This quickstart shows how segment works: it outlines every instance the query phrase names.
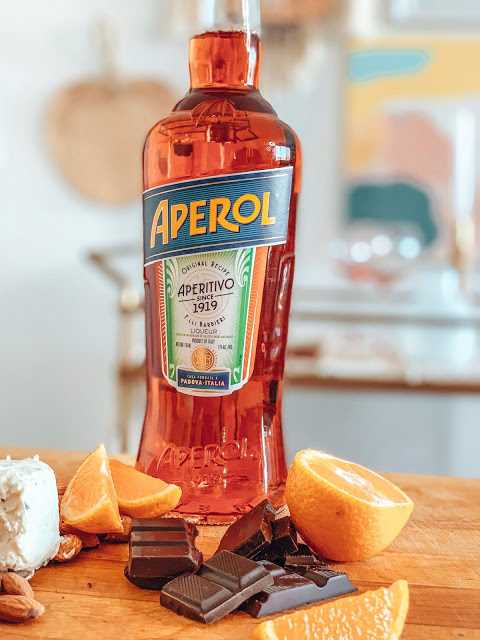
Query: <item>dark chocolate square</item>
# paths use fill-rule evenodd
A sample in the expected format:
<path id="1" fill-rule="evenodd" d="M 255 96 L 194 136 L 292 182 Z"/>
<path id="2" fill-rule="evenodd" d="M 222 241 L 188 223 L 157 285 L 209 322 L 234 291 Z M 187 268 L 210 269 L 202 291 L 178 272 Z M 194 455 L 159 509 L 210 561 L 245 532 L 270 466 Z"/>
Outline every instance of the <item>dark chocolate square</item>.
<path id="1" fill-rule="evenodd" d="M 267 588 L 251 597 L 239 607 L 254 617 L 259 618 L 304 606 L 311 603 L 357 591 L 355 587 L 351 584 L 346 574 L 329 570 L 307 572 L 305 576 L 287 571 L 266 561 L 260 561 L 274 579 L 274 585 Z M 315 574 L 315 580 L 310 579 L 311 574 Z"/>
<path id="2" fill-rule="evenodd" d="M 285 569 L 304 575 L 309 568 L 324 569 L 330 569 L 317 555 L 313 554 L 307 545 L 300 544 L 297 551 L 285 555 L 284 564 Z"/>
<path id="3" fill-rule="evenodd" d="M 218 553 L 223 550 L 227 550 L 246 557 L 251 557 L 255 555 L 270 544 L 272 540 L 272 522 L 275 516 L 275 512 L 272 506 L 268 500 L 264 500 L 251 510 L 250 512 L 243 516 L 231 525 L 222 538 L 216 553 Z"/>
<path id="4" fill-rule="evenodd" d="M 227 551 L 223 551 L 213 556 L 206 564 L 205 562 L 200 571 L 201 576 L 218 583 L 235 592 L 242 590 L 253 584 L 261 577 L 265 575 L 265 568 L 249 559 Z"/>
<path id="5" fill-rule="evenodd" d="M 235 609 L 249 597 L 273 584 L 274 580 L 268 571 L 261 565 L 244 557 L 238 556 L 228 551 L 223 551 L 204 563 L 196 575 L 181 575 L 165 585 L 160 595 L 160 603 L 164 606 L 173 610 L 177 613 L 187 617 L 207 624 L 218 620 Z"/>
<path id="6" fill-rule="evenodd" d="M 325 593 L 329 594 L 325 597 L 334 597 L 356 591 L 358 589 L 352 585 L 346 573 L 334 571 L 329 569 L 321 569 L 311 568 L 305 572 L 305 577 L 315 583 L 319 587 L 323 589 Z"/>
<path id="7" fill-rule="evenodd" d="M 285 562 L 285 555 L 294 553 L 298 550 L 297 539 L 297 534 L 290 516 L 285 516 L 272 522 L 272 540 L 270 544 L 254 556 L 254 560 L 267 559 L 274 563 L 281 564 Z"/>
<path id="8" fill-rule="evenodd" d="M 221 585 L 210 581 L 196 574 L 184 574 L 172 580 L 162 592 L 162 604 L 182 615 L 184 607 L 190 607 L 192 611 L 191 617 L 202 621 L 203 615 L 217 608 L 231 597 L 231 592 Z"/>
<path id="9" fill-rule="evenodd" d="M 203 561 L 203 556 L 195 545 L 196 528 L 182 519 L 176 518 L 160 518 L 156 519 L 133 519 L 129 540 L 129 559 L 124 573 L 128 580 L 139 588 L 159 590 L 169 581 L 180 574 L 197 570 Z"/>

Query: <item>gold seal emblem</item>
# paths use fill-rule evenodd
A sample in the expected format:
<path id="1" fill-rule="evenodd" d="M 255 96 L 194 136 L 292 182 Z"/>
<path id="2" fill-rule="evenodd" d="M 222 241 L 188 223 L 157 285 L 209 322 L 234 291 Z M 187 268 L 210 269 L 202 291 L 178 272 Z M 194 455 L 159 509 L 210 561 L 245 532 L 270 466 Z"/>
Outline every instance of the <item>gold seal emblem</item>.
<path id="1" fill-rule="evenodd" d="M 207 371 L 211 369 L 214 364 L 215 360 L 215 356 L 213 352 L 209 349 L 204 347 L 200 347 L 195 349 L 191 357 L 192 364 L 197 370 L 202 371 Z"/>

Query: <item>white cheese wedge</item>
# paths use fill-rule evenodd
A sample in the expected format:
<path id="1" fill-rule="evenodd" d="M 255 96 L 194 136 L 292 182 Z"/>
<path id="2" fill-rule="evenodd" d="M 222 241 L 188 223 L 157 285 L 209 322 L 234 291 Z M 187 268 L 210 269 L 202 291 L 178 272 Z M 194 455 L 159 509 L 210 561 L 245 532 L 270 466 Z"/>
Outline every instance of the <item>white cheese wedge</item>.
<path id="1" fill-rule="evenodd" d="M 44 565 L 56 555 L 60 544 L 58 496 L 54 471 L 36 456 L 34 458 L 22 460 L 0 459 L 0 573 L 11 570 L 30 575 L 38 568 Z"/>

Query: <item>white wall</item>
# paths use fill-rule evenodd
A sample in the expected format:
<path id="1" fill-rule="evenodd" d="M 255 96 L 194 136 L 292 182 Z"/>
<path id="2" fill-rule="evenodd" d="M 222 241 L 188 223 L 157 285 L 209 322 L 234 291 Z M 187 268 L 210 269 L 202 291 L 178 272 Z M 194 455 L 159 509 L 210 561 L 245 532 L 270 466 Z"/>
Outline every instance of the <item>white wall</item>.
<path id="1" fill-rule="evenodd" d="M 85 0 L 81 3 L 46 0 L 40 3 L 30 0 L 21 0 L 3 6 L 0 25 L 0 188 L 2 195 L 0 244 L 0 350 L 0 438 L 5 444 L 89 448 L 106 438 L 114 420 L 114 396 L 113 377 L 116 341 L 116 300 L 112 286 L 94 271 L 84 258 L 89 249 L 129 242 L 141 242 L 141 200 L 118 211 L 98 206 L 77 195 L 56 172 L 47 154 L 43 133 L 43 118 L 47 102 L 55 91 L 65 84 L 99 72 L 98 60 L 89 40 L 91 22 L 106 9 L 112 12 L 114 6 L 125 9 L 128 3 Z M 153 3 L 143 2 L 135 5 L 146 8 Z M 126 43 L 126 51 L 134 46 L 131 41 Z"/>

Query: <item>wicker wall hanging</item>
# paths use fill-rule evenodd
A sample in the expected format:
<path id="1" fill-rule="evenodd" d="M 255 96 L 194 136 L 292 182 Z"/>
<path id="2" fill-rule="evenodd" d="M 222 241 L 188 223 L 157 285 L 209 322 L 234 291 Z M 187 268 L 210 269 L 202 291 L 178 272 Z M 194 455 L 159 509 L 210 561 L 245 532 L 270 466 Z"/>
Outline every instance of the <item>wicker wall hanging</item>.
<path id="1" fill-rule="evenodd" d="M 48 106 L 46 116 L 46 135 L 47 145 L 58 169 L 71 185 L 84 195 L 97 202 L 109 205 L 121 205 L 140 197 L 142 191 L 141 172 L 141 153 L 146 134 L 151 126 L 168 112 L 176 101 L 176 97 L 171 90 L 156 80 L 122 78 L 116 65 L 112 40 L 104 24 L 99 26 L 99 40 L 104 67 L 103 76 L 88 79 L 60 90 L 53 98 Z"/>

